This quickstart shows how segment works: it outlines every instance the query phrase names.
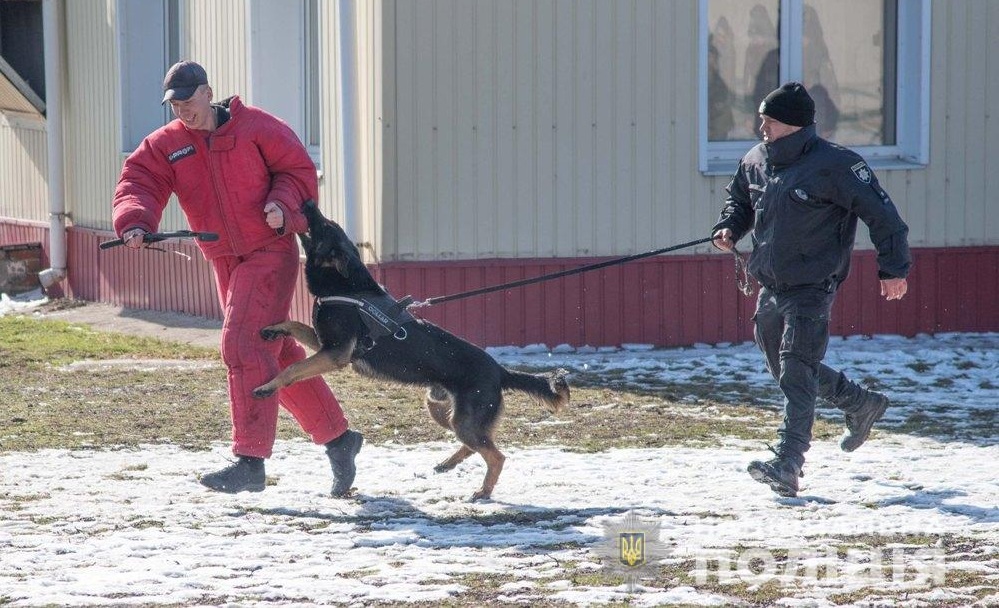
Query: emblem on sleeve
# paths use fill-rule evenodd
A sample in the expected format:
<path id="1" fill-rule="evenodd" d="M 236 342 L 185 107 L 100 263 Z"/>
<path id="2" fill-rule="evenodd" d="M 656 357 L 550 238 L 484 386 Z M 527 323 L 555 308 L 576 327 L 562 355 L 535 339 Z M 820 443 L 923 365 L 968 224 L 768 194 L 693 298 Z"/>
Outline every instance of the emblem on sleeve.
<path id="1" fill-rule="evenodd" d="M 172 164 L 185 157 L 195 154 L 195 150 L 194 146 L 190 144 L 169 154 L 167 158 L 168 162 Z"/>
<path id="2" fill-rule="evenodd" d="M 872 172 L 863 160 L 852 166 L 851 170 L 858 180 L 865 184 L 870 184 L 872 179 Z"/>

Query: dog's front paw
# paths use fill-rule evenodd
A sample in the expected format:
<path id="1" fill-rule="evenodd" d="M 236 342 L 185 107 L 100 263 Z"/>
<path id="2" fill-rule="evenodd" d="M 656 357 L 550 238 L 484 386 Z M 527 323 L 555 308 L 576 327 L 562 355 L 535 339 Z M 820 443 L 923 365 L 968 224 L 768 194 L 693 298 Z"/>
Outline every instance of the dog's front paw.
<path id="1" fill-rule="evenodd" d="M 268 384 L 265 384 L 253 390 L 251 394 L 255 398 L 260 399 L 272 396 L 276 392 L 276 388 L 272 387 Z"/>
<path id="2" fill-rule="evenodd" d="M 270 342 L 289 335 L 291 334 L 278 326 L 269 326 L 260 330 L 260 337 Z"/>

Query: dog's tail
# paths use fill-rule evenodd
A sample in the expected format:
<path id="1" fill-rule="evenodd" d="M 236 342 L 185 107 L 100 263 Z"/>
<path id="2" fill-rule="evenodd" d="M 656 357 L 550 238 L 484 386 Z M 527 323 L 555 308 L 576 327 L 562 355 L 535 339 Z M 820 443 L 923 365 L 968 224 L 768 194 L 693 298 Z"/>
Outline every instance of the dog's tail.
<path id="1" fill-rule="evenodd" d="M 566 370 L 560 368 L 551 372 L 539 374 L 532 374 L 504 369 L 504 375 L 502 381 L 502 389 L 518 390 L 526 393 L 542 404 L 547 406 L 553 413 L 570 402 L 570 390 L 565 378 L 569 374 Z"/>

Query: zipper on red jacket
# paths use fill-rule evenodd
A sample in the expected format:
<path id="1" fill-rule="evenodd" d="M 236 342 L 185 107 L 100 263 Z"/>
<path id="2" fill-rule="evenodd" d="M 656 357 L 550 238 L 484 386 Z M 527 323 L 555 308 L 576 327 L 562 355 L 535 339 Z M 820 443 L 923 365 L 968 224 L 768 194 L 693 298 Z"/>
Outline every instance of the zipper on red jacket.
<path id="1" fill-rule="evenodd" d="M 212 144 L 216 134 L 213 131 L 206 140 L 207 149 L 207 153 L 209 160 L 209 168 L 216 197 L 216 202 L 219 207 L 219 212 L 220 222 L 226 233 L 232 255 L 237 255 L 236 243 L 230 230 L 230 224 L 225 213 L 225 209 L 219 187 L 218 178 L 220 172 L 216 170 L 216 163 L 215 156 L 212 150 Z"/>

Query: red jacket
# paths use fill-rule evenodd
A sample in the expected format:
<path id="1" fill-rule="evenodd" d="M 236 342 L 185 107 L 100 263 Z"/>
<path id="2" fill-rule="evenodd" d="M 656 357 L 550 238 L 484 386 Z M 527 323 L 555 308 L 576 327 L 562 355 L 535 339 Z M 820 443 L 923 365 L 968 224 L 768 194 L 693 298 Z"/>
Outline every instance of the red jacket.
<path id="1" fill-rule="evenodd" d="M 243 105 L 237 95 L 221 102 L 229 107 L 231 118 L 213 132 L 188 130 L 178 118 L 150 134 L 126 160 L 113 199 L 113 226 L 118 235 L 134 227 L 156 232 L 171 193 L 175 193 L 192 230 L 218 233 L 219 241 L 198 243 L 207 260 L 229 255 L 244 255 L 283 237 L 267 225 L 263 209 L 267 202 L 276 201 L 284 210 L 286 236 L 307 231 L 307 222 L 301 211 L 301 203 L 318 197 L 317 170 L 299 139 L 286 123 L 260 109 Z"/>

